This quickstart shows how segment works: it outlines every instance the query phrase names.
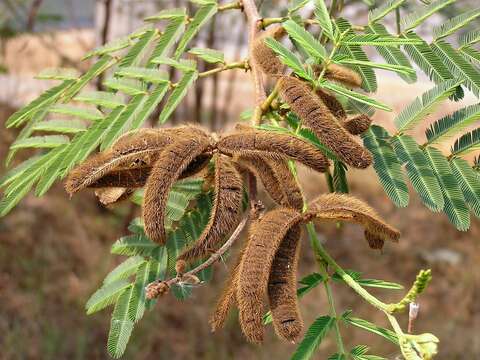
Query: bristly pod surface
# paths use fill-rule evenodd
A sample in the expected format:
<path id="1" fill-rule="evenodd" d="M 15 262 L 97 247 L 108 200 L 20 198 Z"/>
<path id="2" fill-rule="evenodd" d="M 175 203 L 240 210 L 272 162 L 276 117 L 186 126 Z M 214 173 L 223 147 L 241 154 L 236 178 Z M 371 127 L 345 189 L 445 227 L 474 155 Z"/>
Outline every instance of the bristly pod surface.
<path id="1" fill-rule="evenodd" d="M 301 237 L 302 233 L 300 225 L 294 225 L 287 233 L 276 253 L 271 269 L 268 284 L 268 292 L 269 304 L 272 315 L 273 325 L 277 335 L 290 342 L 295 341 L 303 330 L 303 323 L 298 305 L 297 290 L 297 271 L 301 245 Z"/>
<path id="2" fill-rule="evenodd" d="M 337 98 L 333 95 L 327 92 L 326 90 L 318 88 L 315 92 L 316 94 L 323 102 L 331 112 L 338 120 L 345 121 L 347 118 L 347 114 L 343 106 Z"/>
<path id="3" fill-rule="evenodd" d="M 270 47 L 265 44 L 264 40 L 268 37 L 272 37 L 277 40 L 281 39 L 286 33 L 282 26 L 276 26 L 268 30 L 256 38 L 253 44 L 252 49 L 252 57 L 255 63 L 260 70 L 267 75 L 272 76 L 281 76 L 283 73 L 285 67 L 282 63 L 278 58 L 275 53 Z"/>
<path id="4" fill-rule="evenodd" d="M 400 232 L 388 224 L 378 215 L 374 209 L 364 202 L 350 195 L 332 193 L 334 194 L 325 194 L 321 195 L 310 204 L 310 209 L 305 215 L 305 219 L 321 220 L 347 221 L 360 224 L 364 227 L 366 239 L 372 248 L 382 248 L 384 241 L 390 241 L 397 242 L 400 236 Z"/>
<path id="5" fill-rule="evenodd" d="M 166 204 L 168 199 L 168 195 L 173 184 L 179 179 L 181 175 L 196 158 L 208 150 L 211 146 L 211 142 L 209 136 L 205 133 L 201 131 L 190 133 L 188 137 L 181 137 L 175 142 L 165 148 L 161 153 L 159 158 L 153 168 L 145 188 L 145 194 L 143 208 L 143 214 L 145 225 L 145 231 L 147 235 L 151 240 L 160 244 L 165 244 L 166 238 L 164 220 Z"/>
<path id="6" fill-rule="evenodd" d="M 265 159 L 258 156 L 239 156 L 236 160 L 240 165 L 246 167 L 258 177 L 262 182 L 265 190 L 274 202 L 279 205 L 290 207 L 301 210 L 303 206 L 303 197 L 300 189 L 296 181 L 287 164 L 286 159 Z"/>
<path id="7" fill-rule="evenodd" d="M 243 188 L 242 178 L 229 158 L 223 156 L 218 154 L 215 159 L 214 198 L 211 216 L 209 221 L 205 229 L 197 241 L 180 255 L 177 260 L 190 262 L 203 257 L 214 252 L 218 249 L 226 235 L 230 233 L 239 222 L 242 208 Z"/>
<path id="8" fill-rule="evenodd" d="M 296 78 L 289 76 L 284 76 L 278 82 L 281 96 L 290 106 L 293 111 L 301 118 L 302 122 L 314 132 L 323 144 L 329 147 L 344 162 L 353 167 L 363 169 L 371 165 L 372 161 L 372 156 L 363 146 L 356 142 L 354 138 L 346 131 L 328 108 L 306 83 Z"/>
<path id="9" fill-rule="evenodd" d="M 199 130 L 190 126 L 181 126 L 183 127 L 168 129 L 141 129 L 133 133 L 128 133 L 119 138 L 112 148 L 106 151 L 94 155 L 71 171 L 68 176 L 65 187 L 67 192 L 71 195 L 93 184 L 113 170 L 147 168 L 152 166 L 156 161 L 165 147 L 172 143 L 183 133 L 192 133 Z"/>
<path id="10" fill-rule="evenodd" d="M 342 84 L 352 88 L 360 87 L 362 84 L 362 79 L 360 75 L 355 71 L 347 67 L 340 65 L 334 64 L 330 64 L 327 68 L 325 74 L 325 78 L 336 81 Z"/>
<path id="11" fill-rule="evenodd" d="M 329 165 L 329 161 L 322 152 L 313 145 L 293 135 L 259 130 L 253 130 L 249 131 L 241 131 L 225 136 L 218 142 L 217 147 L 220 152 L 230 156 L 256 156 L 264 158 L 279 159 L 286 157 L 299 162 L 319 172 L 325 172 Z"/>
<path id="12" fill-rule="evenodd" d="M 291 228 L 298 224 L 302 221 L 302 214 L 295 210 L 290 208 L 278 208 L 267 213 L 260 219 L 252 234 L 241 260 L 239 272 L 239 278 L 237 292 L 240 325 L 245 336 L 250 342 L 259 343 L 263 341 L 264 333 L 263 319 L 265 299 L 268 291 L 268 284 L 273 263 L 277 252 Z M 289 327 L 294 327 L 294 320 L 290 321 Z M 295 321 L 301 321 L 299 318 Z"/>
<path id="13" fill-rule="evenodd" d="M 221 295 L 218 300 L 214 311 L 210 319 L 211 330 L 214 332 L 223 326 L 230 310 L 238 304 L 237 299 L 237 291 L 239 279 L 240 264 L 244 253 L 252 236 L 255 231 L 256 227 L 259 222 L 259 218 L 251 218 L 247 238 L 244 244 L 228 277 L 223 288 Z"/>
<path id="14" fill-rule="evenodd" d="M 353 135 L 360 135 L 369 129 L 370 126 L 372 122 L 371 118 L 367 115 L 365 114 L 361 114 L 359 115 L 354 117 L 347 120 L 343 123 L 343 125 L 348 132 Z"/>

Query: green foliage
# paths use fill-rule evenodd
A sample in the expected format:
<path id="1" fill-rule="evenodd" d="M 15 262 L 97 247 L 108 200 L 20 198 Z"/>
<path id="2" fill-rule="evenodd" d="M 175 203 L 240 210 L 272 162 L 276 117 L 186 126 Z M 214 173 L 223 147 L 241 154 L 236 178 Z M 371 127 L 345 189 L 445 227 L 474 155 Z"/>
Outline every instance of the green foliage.
<path id="1" fill-rule="evenodd" d="M 316 319 L 312 324 L 305 334 L 304 338 L 293 355 L 291 359 L 294 360 L 302 360 L 311 358 L 322 341 L 331 329 L 337 319 L 335 319 L 329 316 L 323 316 Z"/>

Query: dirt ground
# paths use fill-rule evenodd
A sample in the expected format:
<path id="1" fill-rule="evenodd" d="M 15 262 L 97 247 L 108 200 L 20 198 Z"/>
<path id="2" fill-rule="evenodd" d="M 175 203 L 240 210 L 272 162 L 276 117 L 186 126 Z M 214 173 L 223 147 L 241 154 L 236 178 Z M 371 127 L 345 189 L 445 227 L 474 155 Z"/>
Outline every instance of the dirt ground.
<path id="1" fill-rule="evenodd" d="M 84 304 L 108 272 L 120 259 L 109 254 L 109 247 L 124 231 L 124 219 L 129 210 L 126 204 L 110 212 L 97 205 L 92 194 L 83 194 L 69 200 L 59 183 L 43 199 L 30 195 L 8 216 L 0 220 L 0 359 L 107 359 L 105 347 L 109 324 L 109 310 L 90 316 L 85 315 Z M 370 203 L 392 224 L 402 231 L 400 244 L 388 244 L 382 253 L 370 250 L 363 239 L 363 231 L 354 226 L 346 226 L 339 230 L 334 226 L 325 226 L 319 230 L 326 247 L 343 267 L 362 271 L 365 277 L 380 278 L 409 286 L 420 269 L 431 268 L 434 276 L 432 284 L 420 299 L 421 315 L 415 325 L 416 333 L 431 332 L 441 339 L 439 360 L 467 360 L 480 358 L 480 273 L 477 269 L 480 262 L 480 221 L 473 218 L 470 232 L 457 232 L 444 215 L 432 213 L 422 206 L 416 195 L 411 192 L 411 205 L 406 209 L 396 209 L 387 198 L 377 181 L 373 169 L 364 172 L 354 171 L 349 172 L 352 193 Z M 207 321 L 227 273 L 225 266 L 217 265 L 212 283 L 195 290 L 193 298 L 181 303 L 167 296 L 137 325 L 124 359 L 168 359 L 172 360 L 195 359 L 288 359 L 296 346 L 279 341 L 269 328 L 265 344 L 261 347 L 246 344 L 233 315 L 224 330 L 216 334 L 210 334 Z M 383 316 L 361 300 L 348 288 L 335 284 L 334 289 L 338 313 L 351 308 L 355 315 L 386 326 Z M 387 77 L 378 94 L 378 98 L 394 105 L 396 112 L 429 86 L 407 87 Z M 370 344 L 372 352 L 393 360 L 398 355 L 395 348 L 380 338 L 355 329 L 342 327 L 341 331 L 348 347 L 360 344 Z M 327 300 L 320 287 L 301 300 L 301 308 L 307 326 L 317 317 L 328 313 Z M 326 190 L 323 178 L 303 169 L 299 175 L 310 199 Z M 299 277 L 316 269 L 308 243 L 305 238 Z M 230 109 L 234 113 L 246 105 L 240 100 L 247 98 L 248 80 L 240 76 L 235 102 Z M 12 142 L 15 134 L 0 128 L 0 160 L 5 157 L 8 144 Z M 333 338 L 327 337 L 315 359 L 325 359 L 336 350 Z M 372 291 L 386 301 L 397 301 L 401 294 L 383 291 Z M 4 105 L 0 110 L 0 126 L 13 110 Z M 460 104 L 451 104 L 441 108 L 436 116 L 450 112 Z M 374 122 L 388 125 L 390 117 L 376 117 Z M 402 325 L 406 326 L 406 317 L 402 316 Z"/>

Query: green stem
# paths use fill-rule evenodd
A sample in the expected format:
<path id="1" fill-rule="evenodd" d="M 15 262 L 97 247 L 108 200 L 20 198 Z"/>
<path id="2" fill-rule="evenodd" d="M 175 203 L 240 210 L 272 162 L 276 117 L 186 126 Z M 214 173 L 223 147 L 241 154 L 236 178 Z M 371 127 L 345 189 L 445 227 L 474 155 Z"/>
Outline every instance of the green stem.
<path id="1" fill-rule="evenodd" d="M 199 73 L 198 77 L 206 77 L 224 71 L 234 69 L 243 69 L 248 70 L 249 66 L 247 61 L 243 61 L 239 62 L 236 62 L 228 64 L 226 64 L 223 66 L 219 67 L 203 72 Z"/>
<path id="2" fill-rule="evenodd" d="M 400 17 L 400 9 L 398 6 L 395 10 L 396 19 L 396 23 L 397 33 L 399 36 L 401 33 Z"/>
<path id="3" fill-rule="evenodd" d="M 326 292 L 329 305 L 330 316 L 335 319 L 334 326 L 334 330 L 335 338 L 337 345 L 338 351 L 340 355 L 346 355 L 345 348 L 343 341 L 338 323 L 338 319 L 336 311 L 334 299 L 331 287 L 329 283 L 330 277 L 328 273 L 323 259 L 318 251 L 318 246 L 320 243 L 318 240 L 314 227 L 313 223 L 307 224 L 307 229 L 312 247 L 314 251 L 316 260 L 320 273 L 324 278 L 323 284 Z"/>
<path id="4" fill-rule="evenodd" d="M 229 3 L 218 7 L 218 9 L 216 10 L 220 11 L 218 12 L 223 11 L 235 9 L 242 9 L 243 7 L 241 2 L 239 1 L 234 1 L 236 2 Z"/>

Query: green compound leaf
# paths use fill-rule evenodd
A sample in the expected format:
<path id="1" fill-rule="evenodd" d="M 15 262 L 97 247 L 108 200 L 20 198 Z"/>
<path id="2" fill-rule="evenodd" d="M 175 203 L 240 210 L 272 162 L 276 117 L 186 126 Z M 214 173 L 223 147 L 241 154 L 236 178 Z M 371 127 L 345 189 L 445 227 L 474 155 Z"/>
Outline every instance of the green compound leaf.
<path id="1" fill-rule="evenodd" d="M 420 43 L 415 45 L 405 45 L 404 48 L 408 55 L 429 78 L 437 84 L 441 83 L 449 79 L 453 79 L 453 76 L 450 71 L 436 54 L 432 50 L 429 45 L 413 32 L 410 32 L 403 35 L 405 38 L 415 39 L 420 41 Z"/>
<path id="2" fill-rule="evenodd" d="M 414 188 L 419 195 L 422 202 L 432 211 L 437 212 L 444 209 L 444 200 L 441 188 L 428 160 L 411 136 L 405 135 L 392 137 L 393 146 L 396 154 L 401 162 L 406 164 L 406 168 L 408 176 Z"/>
<path id="3" fill-rule="evenodd" d="M 443 210 L 452 224 L 454 224 L 458 231 L 465 231 L 469 229 L 470 225 L 470 214 L 465 199 L 448 161 L 439 150 L 431 147 L 424 148 L 425 155 L 436 175 L 440 185 L 445 204 Z"/>
<path id="4" fill-rule="evenodd" d="M 88 125 L 84 121 L 80 120 L 70 119 L 71 120 L 51 119 L 53 120 L 42 121 L 35 124 L 32 128 L 33 132 L 34 131 L 54 132 L 58 133 L 73 134 L 86 131 Z"/>
<path id="5" fill-rule="evenodd" d="M 413 9 L 409 15 L 404 17 L 401 21 L 402 27 L 404 32 L 415 28 L 418 26 L 429 17 L 436 13 L 445 7 L 455 2 L 455 0 L 437 0 L 432 2 L 425 6 L 421 6 Z"/>
<path id="6" fill-rule="evenodd" d="M 462 82 L 457 80 L 448 80 L 423 93 L 422 96 L 418 97 L 401 111 L 395 119 L 394 122 L 398 130 L 402 132 L 407 131 L 412 129 L 427 116 L 433 112 L 441 102 L 446 100 L 455 92 L 457 87 Z"/>
<path id="7" fill-rule="evenodd" d="M 212 2 L 208 2 L 203 6 L 201 6 L 194 16 L 190 23 L 189 23 L 185 32 L 178 45 L 173 57 L 175 59 L 179 59 L 184 52 L 190 42 L 194 37 L 206 23 L 217 11 L 217 4 Z"/>
<path id="8" fill-rule="evenodd" d="M 478 128 L 468 133 L 467 133 L 456 140 L 451 151 L 453 155 L 459 156 L 468 154 L 469 153 L 480 149 L 480 128 Z"/>
<path id="9" fill-rule="evenodd" d="M 427 144 L 439 144 L 443 141 L 453 136 L 459 132 L 462 131 L 480 119 L 480 104 L 474 104 L 458 110 L 453 113 L 442 118 L 433 123 L 426 131 Z"/>
<path id="10" fill-rule="evenodd" d="M 68 80 L 59 85 L 48 90 L 41 95 L 30 103 L 16 112 L 6 121 L 5 126 L 8 128 L 13 127 L 17 127 L 32 118 L 36 112 L 54 103 L 65 91 L 68 88 L 74 83 L 74 81 Z"/>
<path id="11" fill-rule="evenodd" d="M 352 317 L 349 315 L 345 316 L 342 316 L 342 320 L 348 324 L 349 324 L 367 331 L 378 335 L 388 340 L 397 345 L 399 344 L 397 335 L 393 331 L 378 326 L 363 319 Z"/>
<path id="12" fill-rule="evenodd" d="M 480 72 L 456 50 L 448 43 L 442 40 L 439 40 L 431 45 L 432 49 L 449 69 L 454 74 L 459 78 L 464 80 L 464 85 L 478 97 L 480 93 Z"/>
<path id="13" fill-rule="evenodd" d="M 409 197 L 408 188 L 405 182 L 401 165 L 390 143 L 390 134 L 383 128 L 374 124 L 362 136 L 365 147 L 372 153 L 374 162 L 373 166 L 384 190 L 388 197 L 399 207 L 406 207 L 409 202 Z"/>
<path id="14" fill-rule="evenodd" d="M 480 218 L 480 182 L 475 172 L 467 161 L 463 159 L 459 158 L 454 158 L 450 161 L 450 165 L 454 175 L 463 193 L 465 199 L 469 205 L 475 215 Z"/>
<path id="15" fill-rule="evenodd" d="M 279 42 L 272 38 L 265 38 L 265 44 L 271 48 L 279 57 L 282 62 L 290 68 L 298 75 L 303 78 L 311 81 L 313 80 L 310 75 L 306 71 L 302 63 L 293 53 Z"/>
<path id="16" fill-rule="evenodd" d="M 109 306 L 114 304 L 127 287 L 133 286 L 130 282 L 124 279 L 121 279 L 110 283 L 103 286 L 99 289 L 91 296 L 87 302 L 85 307 L 87 311 L 87 315 L 90 315 L 104 309 Z"/>
<path id="17" fill-rule="evenodd" d="M 134 327 L 134 322 L 129 317 L 129 305 L 133 298 L 136 294 L 133 286 L 130 286 L 120 295 L 114 309 L 112 316 L 109 335 L 108 334 L 107 348 L 108 352 L 113 358 L 117 359 L 121 357 L 125 351 L 127 345 Z"/>
<path id="18" fill-rule="evenodd" d="M 134 256 L 127 259 L 122 263 L 115 268 L 106 276 L 104 280 L 104 284 L 108 284 L 121 279 L 127 279 L 132 275 L 136 273 L 137 269 L 146 261 L 142 256 Z"/>
<path id="19" fill-rule="evenodd" d="M 32 148 L 45 148 L 49 149 L 58 147 L 69 143 L 69 139 L 67 136 L 59 135 L 48 135 L 46 136 L 37 136 L 31 137 L 17 141 L 16 141 L 11 145 L 10 149 L 15 150 L 19 149 Z"/>
<path id="20" fill-rule="evenodd" d="M 179 82 L 170 95 L 159 117 L 159 123 L 163 124 L 167 121 L 170 116 L 174 111 L 187 94 L 189 88 L 191 87 L 198 77 L 198 72 L 194 71 L 190 71 L 185 73 Z"/>
<path id="21" fill-rule="evenodd" d="M 372 24 L 380 20 L 393 11 L 402 5 L 405 1 L 406 0 L 389 0 L 387 1 L 382 3 L 377 7 L 370 11 L 368 16 L 369 24 Z"/>
<path id="22" fill-rule="evenodd" d="M 217 50 L 205 48 L 197 48 L 190 49 L 189 53 L 195 55 L 201 59 L 208 63 L 216 64 L 217 63 L 225 63 L 224 56 L 223 52 Z"/>
<path id="23" fill-rule="evenodd" d="M 375 108 L 386 111 L 392 111 L 392 109 L 387 105 L 367 96 L 362 94 L 346 88 L 340 85 L 335 84 L 324 79 L 320 84 L 321 87 L 325 88 L 348 98 Z"/>
<path id="24" fill-rule="evenodd" d="M 355 66 L 351 68 L 359 73 L 362 78 L 362 87 L 365 91 L 370 92 L 375 92 L 377 89 L 377 82 L 375 72 L 372 68 L 367 67 L 363 66 Z M 345 55 L 350 58 L 362 61 L 369 61 L 369 58 L 363 50 L 361 46 L 357 45 L 345 45 L 342 40 L 342 44 L 339 49 L 338 53 Z M 336 25 L 341 32 L 345 33 L 349 36 L 356 36 L 355 32 L 351 28 L 351 24 L 346 20 L 342 18 L 336 19 Z"/>
<path id="25" fill-rule="evenodd" d="M 480 7 L 463 13 L 450 19 L 438 26 L 434 27 L 433 32 L 435 41 L 436 40 L 449 36 L 458 30 L 462 28 L 470 22 L 480 16 Z"/>
<path id="26" fill-rule="evenodd" d="M 327 56 L 326 51 L 322 44 L 308 32 L 302 27 L 297 24 L 292 20 L 289 20 L 282 24 L 283 26 L 291 38 L 295 40 L 297 44 L 301 47 L 312 57 L 316 59 L 320 62 L 324 60 Z"/>
<path id="27" fill-rule="evenodd" d="M 334 324 L 336 320 L 329 316 L 322 316 L 315 320 L 307 331 L 302 341 L 297 348 L 291 359 L 292 360 L 304 360 L 311 359 L 320 344 L 325 337 L 331 329 Z"/>
<path id="28" fill-rule="evenodd" d="M 375 46 L 377 51 L 385 60 L 388 64 L 406 67 L 412 69 L 414 73 L 405 74 L 399 73 L 399 75 L 402 79 L 408 83 L 414 83 L 417 79 L 416 73 L 405 54 L 399 49 L 395 47 Z M 373 33 L 383 35 L 389 34 L 384 25 L 376 23 L 368 26 L 367 30 L 369 33 Z"/>

